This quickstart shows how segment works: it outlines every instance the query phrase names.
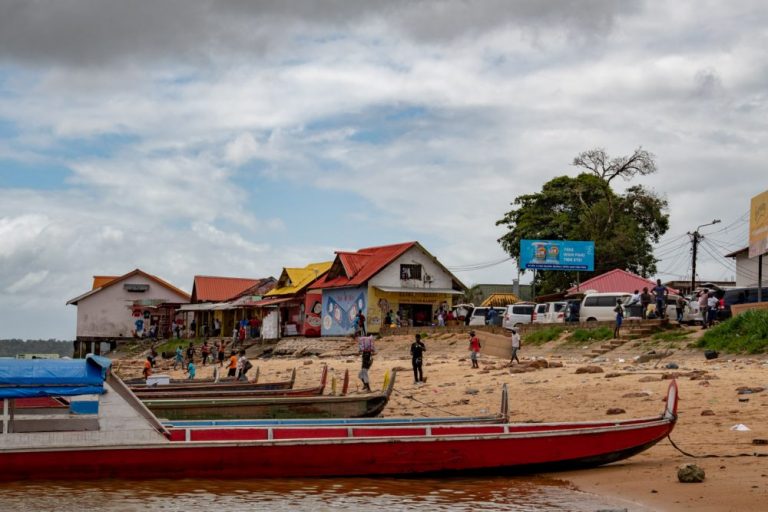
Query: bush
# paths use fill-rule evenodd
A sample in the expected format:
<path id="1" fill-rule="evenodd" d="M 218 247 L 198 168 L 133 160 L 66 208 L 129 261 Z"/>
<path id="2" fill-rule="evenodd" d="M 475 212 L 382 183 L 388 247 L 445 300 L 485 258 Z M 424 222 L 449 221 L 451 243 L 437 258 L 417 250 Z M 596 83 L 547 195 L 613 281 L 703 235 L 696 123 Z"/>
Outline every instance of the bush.
<path id="1" fill-rule="evenodd" d="M 698 347 L 733 353 L 746 353 L 755 354 L 765 352 L 768 347 L 768 310 L 752 310 L 731 318 L 709 329 L 702 337 L 697 344 Z"/>
<path id="2" fill-rule="evenodd" d="M 565 327 L 555 326 L 539 329 L 525 336 L 525 342 L 534 345 L 538 345 L 557 339 L 564 330 Z"/>
<path id="3" fill-rule="evenodd" d="M 601 341 L 611 339 L 613 338 L 613 329 L 606 326 L 603 326 L 592 329 L 578 328 L 572 332 L 568 339 L 569 341 L 579 343 L 593 341 Z"/>

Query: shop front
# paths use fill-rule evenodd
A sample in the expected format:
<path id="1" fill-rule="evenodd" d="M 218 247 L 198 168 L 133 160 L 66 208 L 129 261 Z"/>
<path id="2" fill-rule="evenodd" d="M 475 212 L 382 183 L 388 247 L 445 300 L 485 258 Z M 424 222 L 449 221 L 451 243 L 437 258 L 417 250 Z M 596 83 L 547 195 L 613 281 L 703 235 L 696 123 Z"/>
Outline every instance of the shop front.
<path id="1" fill-rule="evenodd" d="M 442 289 L 385 287 L 381 286 L 370 286 L 369 293 L 371 305 L 368 310 L 368 326 L 369 332 L 379 332 L 388 312 L 394 324 L 398 318 L 402 325 L 419 326 L 427 326 L 432 325 L 436 313 L 442 308 L 446 311 L 450 309 L 453 300 L 453 296 L 462 293 L 454 290 Z"/>

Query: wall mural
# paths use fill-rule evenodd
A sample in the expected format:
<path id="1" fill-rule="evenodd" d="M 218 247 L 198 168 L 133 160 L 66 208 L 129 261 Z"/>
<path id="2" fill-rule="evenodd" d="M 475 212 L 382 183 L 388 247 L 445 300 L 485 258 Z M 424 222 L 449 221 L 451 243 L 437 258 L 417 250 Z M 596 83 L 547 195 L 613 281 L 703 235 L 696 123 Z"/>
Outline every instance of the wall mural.
<path id="1" fill-rule="evenodd" d="M 323 290 L 322 301 L 322 335 L 349 335 L 354 333 L 354 320 L 359 311 L 363 311 L 363 314 L 367 316 L 367 287 L 362 287 L 358 288 L 353 288 L 329 290 Z"/>

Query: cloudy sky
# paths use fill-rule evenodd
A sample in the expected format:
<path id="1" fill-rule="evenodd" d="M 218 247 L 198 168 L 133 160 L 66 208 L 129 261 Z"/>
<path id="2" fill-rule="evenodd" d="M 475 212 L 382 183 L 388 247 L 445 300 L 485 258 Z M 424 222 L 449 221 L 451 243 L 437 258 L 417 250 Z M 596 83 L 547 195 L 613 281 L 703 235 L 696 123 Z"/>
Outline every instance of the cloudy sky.
<path id="1" fill-rule="evenodd" d="M 260 277 L 279 274 L 282 267 L 332 258 L 333 251 L 418 239 L 450 268 L 466 268 L 501 261 L 505 256 L 495 240 L 503 233 L 495 224 L 518 194 L 535 192 L 551 177 L 577 172 L 569 163 L 581 151 L 599 146 L 618 157 L 640 146 L 656 154 L 659 173 L 637 181 L 669 199 L 672 228 L 657 249 L 664 279 L 691 276 L 686 232 L 719 217 L 699 262 L 702 278 L 718 279 L 733 276 L 732 263 L 721 255 L 745 244 L 750 197 L 768 188 L 766 124 L 768 117 L 768 7 L 761 1 L 538 2 L 517 0 L 377 1 L 208 1 L 0 0 L 0 338 L 75 337 L 75 308 L 64 303 L 89 289 L 92 274 L 121 274 L 138 267 L 190 291 L 194 274 Z M 517 273 L 512 261 L 456 274 L 466 283 L 509 282 Z"/>

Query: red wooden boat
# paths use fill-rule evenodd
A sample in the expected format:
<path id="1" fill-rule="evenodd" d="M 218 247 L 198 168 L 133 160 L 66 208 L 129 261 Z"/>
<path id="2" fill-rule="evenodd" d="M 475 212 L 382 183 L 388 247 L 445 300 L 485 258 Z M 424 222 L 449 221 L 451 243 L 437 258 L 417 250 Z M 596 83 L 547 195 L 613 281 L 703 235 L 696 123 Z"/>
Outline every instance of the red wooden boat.
<path id="1" fill-rule="evenodd" d="M 328 370 L 324 364 L 319 385 L 310 387 L 302 388 L 259 389 L 254 385 L 235 388 L 225 385 L 224 386 L 213 384 L 202 387 L 164 386 L 146 386 L 141 388 L 131 387 L 131 391 L 138 397 L 143 400 L 176 399 L 237 398 L 279 397 L 295 396 L 304 397 L 322 395 L 326 386 Z M 348 382 L 348 374 L 345 374 L 345 384 L 342 394 L 346 394 L 346 386 Z"/>
<path id="2" fill-rule="evenodd" d="M 266 478 L 426 474 L 464 472 L 524 472 L 596 466 L 622 460 L 649 448 L 670 434 L 677 420 L 677 384 L 670 382 L 665 412 L 655 417 L 610 421 L 485 425 L 327 426 L 182 429 L 166 430 L 122 382 L 108 374 L 109 360 L 92 356 L 85 361 L 58 362 L 73 365 L 79 363 L 85 369 L 79 378 L 71 371 L 66 383 L 42 385 L 22 367 L 5 371 L 11 361 L 0 361 L 0 398 L 4 399 L 3 432 L 0 436 L 0 480 L 125 478 L 132 479 L 169 478 Z M 13 414 L 13 399 L 28 396 L 60 396 L 86 393 L 98 397 L 98 410 L 80 405 L 60 421 L 66 424 L 74 415 L 95 416 L 95 422 L 81 422 L 79 432 L 64 431 L 61 425 L 48 424 L 48 431 L 38 432 Z M 50 360 L 45 362 L 49 375 L 57 373 Z M 43 360 L 21 362 L 26 365 Z M 95 377 L 103 378 L 101 387 Z"/>

